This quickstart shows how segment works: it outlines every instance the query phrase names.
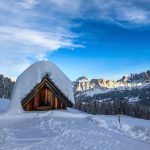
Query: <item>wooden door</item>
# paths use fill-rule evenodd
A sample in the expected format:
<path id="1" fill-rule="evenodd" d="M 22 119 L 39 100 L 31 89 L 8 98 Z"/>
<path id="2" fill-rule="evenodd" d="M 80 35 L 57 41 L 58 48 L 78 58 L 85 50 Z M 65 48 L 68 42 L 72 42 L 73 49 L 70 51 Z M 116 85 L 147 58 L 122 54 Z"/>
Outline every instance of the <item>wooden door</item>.
<path id="1" fill-rule="evenodd" d="M 42 88 L 42 91 L 41 89 L 39 96 L 40 94 L 39 99 L 39 106 L 46 106 L 50 105 L 48 102 L 47 90 L 49 89 L 46 88 Z"/>

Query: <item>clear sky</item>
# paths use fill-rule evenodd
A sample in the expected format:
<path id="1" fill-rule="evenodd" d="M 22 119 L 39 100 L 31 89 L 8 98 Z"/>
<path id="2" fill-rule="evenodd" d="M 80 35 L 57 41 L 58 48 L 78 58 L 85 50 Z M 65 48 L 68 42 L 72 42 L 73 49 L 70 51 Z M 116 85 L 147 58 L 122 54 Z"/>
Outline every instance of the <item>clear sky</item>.
<path id="1" fill-rule="evenodd" d="M 16 77 L 31 64 L 40 60 L 47 60 L 51 61 L 57 65 L 73 80 L 84 75 L 90 78 L 101 78 L 118 79 L 123 75 L 145 71 L 150 69 L 150 0 L 8 0 L 10 1 L 0 0 L 0 73 L 10 77 Z"/>

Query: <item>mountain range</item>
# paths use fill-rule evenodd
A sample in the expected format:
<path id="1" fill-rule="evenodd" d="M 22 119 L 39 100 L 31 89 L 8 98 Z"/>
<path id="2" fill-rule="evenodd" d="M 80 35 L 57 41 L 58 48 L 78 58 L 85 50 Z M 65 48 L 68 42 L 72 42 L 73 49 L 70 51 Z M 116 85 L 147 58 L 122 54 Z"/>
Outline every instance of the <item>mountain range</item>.
<path id="1" fill-rule="evenodd" d="M 89 79 L 85 76 L 83 76 L 79 78 L 75 81 L 73 83 L 73 88 L 75 96 L 75 100 L 78 101 L 112 101 L 123 100 L 127 101 L 131 103 L 138 103 L 142 104 L 146 106 L 150 106 L 150 70 L 144 72 L 133 74 L 131 74 L 127 76 L 124 76 L 120 79 L 116 81 L 112 80 L 102 79 L 104 78 L 94 79 Z"/>

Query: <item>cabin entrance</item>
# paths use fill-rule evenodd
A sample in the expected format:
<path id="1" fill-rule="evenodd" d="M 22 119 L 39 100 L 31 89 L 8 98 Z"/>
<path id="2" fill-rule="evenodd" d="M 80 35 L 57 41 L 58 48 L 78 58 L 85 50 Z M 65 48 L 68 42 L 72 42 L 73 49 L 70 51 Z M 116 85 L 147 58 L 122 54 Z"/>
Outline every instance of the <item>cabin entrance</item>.
<path id="1" fill-rule="evenodd" d="M 48 110 L 52 109 L 52 100 L 53 102 L 52 96 L 48 96 L 50 95 L 49 90 L 47 87 L 43 87 L 40 92 L 39 97 L 39 107 L 38 105 L 37 110 Z"/>
<path id="2" fill-rule="evenodd" d="M 41 91 L 40 96 L 39 94 L 40 103 L 39 101 L 39 106 L 47 106 L 52 105 L 48 102 L 50 101 L 48 98 L 47 92 L 48 88 L 43 88 Z M 49 98 L 50 98 L 50 97 L 49 96 Z"/>

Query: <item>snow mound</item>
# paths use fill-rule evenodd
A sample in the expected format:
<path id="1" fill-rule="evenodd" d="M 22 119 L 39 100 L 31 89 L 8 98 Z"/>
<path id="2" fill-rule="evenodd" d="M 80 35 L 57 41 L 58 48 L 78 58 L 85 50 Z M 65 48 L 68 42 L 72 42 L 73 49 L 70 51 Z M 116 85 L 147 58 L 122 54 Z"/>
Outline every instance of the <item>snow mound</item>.
<path id="1" fill-rule="evenodd" d="M 7 99 L 0 98 L 0 113 L 3 112 L 7 111 L 10 105 L 10 101 L 11 100 Z"/>
<path id="2" fill-rule="evenodd" d="M 74 103 L 74 99 L 72 87 L 72 84 L 70 80 L 57 66 L 52 63 L 48 61 L 41 61 L 32 65 L 28 68 L 18 77 L 13 89 L 12 98 L 12 103 L 9 112 L 19 113 L 24 111 L 23 110 L 21 104 L 21 100 L 39 83 L 40 83 L 43 77 L 47 74 L 49 74 L 50 78 L 56 85 L 64 94 L 72 103 Z"/>
<path id="3" fill-rule="evenodd" d="M 150 121 L 148 120 L 134 118 L 126 116 L 121 116 L 121 124 L 118 123 L 118 117 L 116 116 L 112 116 L 98 115 L 96 116 L 88 117 L 89 119 L 92 123 L 94 122 L 98 124 L 100 128 L 101 127 L 107 129 L 107 130 L 115 132 L 119 134 L 128 136 L 134 139 L 141 140 L 139 141 L 144 141 L 148 143 L 150 143 Z"/>

